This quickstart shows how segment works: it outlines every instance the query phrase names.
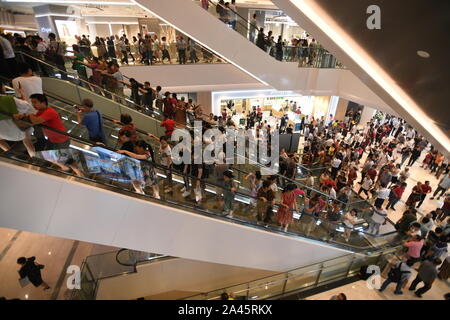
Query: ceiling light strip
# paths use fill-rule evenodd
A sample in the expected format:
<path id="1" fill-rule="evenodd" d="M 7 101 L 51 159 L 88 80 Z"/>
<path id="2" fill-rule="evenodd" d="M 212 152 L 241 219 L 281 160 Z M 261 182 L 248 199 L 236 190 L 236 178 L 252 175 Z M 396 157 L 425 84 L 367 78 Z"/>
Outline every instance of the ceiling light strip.
<path id="1" fill-rule="evenodd" d="M 64 14 L 52 13 L 49 13 L 45 14 L 41 14 L 35 15 L 35 18 L 46 17 L 63 17 L 80 18 L 80 19 L 83 17 L 76 15 Z"/>
<path id="2" fill-rule="evenodd" d="M 376 62 L 369 58 L 365 58 L 354 49 L 351 45 L 347 43 L 341 35 L 341 33 L 347 35 L 344 31 L 337 32 L 336 29 L 327 24 L 322 18 L 326 14 L 319 14 L 302 0 L 289 0 L 332 40 L 370 76 L 407 112 L 413 116 L 419 122 L 427 121 L 427 125 L 421 126 L 437 140 L 443 142 L 441 143 L 450 153 L 450 142 L 448 138 L 433 122 L 407 94 L 399 87 L 395 85 L 394 81 L 389 75 L 382 71 L 380 66 Z M 371 57 L 365 51 L 356 44 L 353 45 L 368 57 Z M 371 60 L 371 64 L 367 61 Z"/>
<path id="3" fill-rule="evenodd" d="M 203 43 L 193 36 L 180 29 L 165 19 L 149 9 L 134 0 L 129 0 L 132 2 L 143 9 L 149 12 L 158 18 L 179 31 L 180 32 L 195 40 L 195 41 L 215 54 L 228 62 L 241 70 L 263 84 L 267 86 L 271 86 L 269 84 L 243 68 L 231 60 L 223 56 L 213 49 Z"/>

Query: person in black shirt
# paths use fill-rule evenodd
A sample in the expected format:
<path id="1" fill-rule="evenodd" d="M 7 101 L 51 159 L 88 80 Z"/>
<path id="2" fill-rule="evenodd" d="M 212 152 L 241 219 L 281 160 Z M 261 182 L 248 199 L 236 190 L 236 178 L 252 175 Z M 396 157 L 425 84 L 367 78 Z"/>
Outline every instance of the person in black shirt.
<path id="1" fill-rule="evenodd" d="M 256 45 L 261 49 L 265 51 L 266 51 L 266 47 L 267 45 L 264 33 L 264 29 L 262 28 L 261 27 L 257 36 Z"/>
<path id="2" fill-rule="evenodd" d="M 148 110 L 151 112 L 153 112 L 153 102 L 156 96 L 154 91 L 151 87 L 149 82 L 147 81 L 145 82 L 144 83 L 144 89 L 143 87 L 140 91 L 143 93 L 142 98 L 142 104 L 146 110 Z"/>
<path id="3" fill-rule="evenodd" d="M 134 152 L 134 145 L 132 141 L 131 140 L 132 134 L 130 131 L 126 130 L 118 133 L 119 143 L 121 145 L 119 149 L 122 150 L 126 150 L 130 152 Z"/>
<path id="4" fill-rule="evenodd" d="M 410 159 L 407 166 L 411 167 L 420 156 L 421 152 L 421 150 L 419 146 L 417 144 L 412 151 Z"/>
<path id="5" fill-rule="evenodd" d="M 34 256 L 29 258 L 21 257 L 17 259 L 17 263 L 21 266 L 20 270 L 18 271 L 21 279 L 28 277 L 29 281 L 36 287 L 43 286 L 45 291 L 46 290 L 51 288 L 47 283 L 42 280 L 41 271 L 45 266 L 35 263 L 36 258 Z"/>

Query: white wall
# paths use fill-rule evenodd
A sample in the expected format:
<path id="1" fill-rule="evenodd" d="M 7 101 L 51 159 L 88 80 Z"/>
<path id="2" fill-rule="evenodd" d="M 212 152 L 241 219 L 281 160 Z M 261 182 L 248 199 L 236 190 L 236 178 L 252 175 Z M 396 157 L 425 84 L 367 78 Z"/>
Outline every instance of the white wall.
<path id="1" fill-rule="evenodd" d="M 141 200 L 94 187 L 5 163 L 0 161 L 0 226 L 59 237 L 114 246 L 190 259 L 266 270 L 283 271 L 343 255 L 350 252 L 325 245 L 320 242 L 274 234 L 264 230 L 233 224 L 220 219 L 210 218 L 153 202 Z"/>
<path id="2" fill-rule="evenodd" d="M 126 77 L 133 78 L 140 82 L 149 81 L 152 86 L 160 85 L 164 91 L 177 92 L 202 92 L 214 90 L 237 90 L 267 88 L 267 87 L 235 67 L 229 64 L 200 64 L 194 65 L 189 64 L 185 65 L 165 65 L 143 66 L 127 66 L 121 67 L 121 71 Z"/>
<path id="3" fill-rule="evenodd" d="M 123 300 L 136 299 L 140 297 L 147 297 L 172 292 L 179 291 L 178 296 L 172 298 L 177 299 L 203 292 L 206 292 L 277 274 L 273 272 L 204 262 L 185 259 L 176 258 L 172 259 L 145 263 L 137 266 L 137 273 L 104 279 L 99 282 L 99 287 L 97 293 L 97 300 Z M 183 292 L 191 292 L 191 294 L 183 294 Z M 122 290 L 125 286 L 128 290 Z"/>
<path id="4" fill-rule="evenodd" d="M 250 97 L 247 93 L 241 91 L 262 90 L 266 92 L 276 92 L 269 86 L 265 86 L 237 68 L 230 64 L 207 64 L 191 65 L 182 65 L 132 66 L 121 67 L 122 73 L 128 77 L 133 78 L 141 82 L 148 81 L 154 86 L 161 85 L 164 91 L 179 92 L 233 91 L 233 96 Z M 302 81 L 296 90 L 286 91 L 299 93 L 304 95 L 323 96 L 337 96 L 396 115 L 388 106 L 355 76 L 349 70 L 337 69 L 327 69 L 305 68 L 303 69 L 295 69 L 301 76 Z M 217 104 L 218 94 L 212 96 L 213 111 Z"/>

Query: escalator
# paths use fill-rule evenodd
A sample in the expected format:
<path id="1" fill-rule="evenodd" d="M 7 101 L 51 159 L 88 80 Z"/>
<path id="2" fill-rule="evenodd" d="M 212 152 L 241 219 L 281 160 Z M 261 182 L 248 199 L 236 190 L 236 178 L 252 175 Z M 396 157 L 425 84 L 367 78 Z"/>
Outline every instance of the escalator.
<path id="1" fill-rule="evenodd" d="M 134 104 L 130 99 L 119 97 L 103 88 L 97 86 L 78 78 L 76 73 L 72 73 L 60 70 L 46 62 L 24 53 L 17 53 L 19 57 L 33 66 L 35 72 L 42 75 L 44 91 L 54 104 L 62 107 L 72 113 L 72 119 L 68 120 L 68 129 L 77 125 L 74 111 L 73 104 L 80 104 L 84 98 L 90 98 L 94 103 L 95 108 L 101 111 L 105 119 L 113 120 L 119 119 L 121 114 L 125 113 L 129 114 L 133 118 L 133 122 L 140 132 L 139 138 L 151 144 L 157 149 L 155 141 L 148 138 L 146 132 L 150 133 L 158 137 L 164 135 L 164 131 L 160 124 L 161 122 L 161 114 L 155 109 L 153 113 L 142 109 L 141 106 Z M 235 175 L 237 175 L 237 182 L 247 193 L 250 189 L 249 182 L 244 178 L 250 172 L 254 172 L 258 170 L 263 172 L 267 169 L 260 164 L 252 163 L 246 158 L 244 158 L 246 164 L 238 165 L 234 165 Z M 317 177 L 326 168 L 322 167 L 307 167 L 300 165 L 299 176 L 300 179 L 305 178 L 308 172 Z M 310 189 L 300 180 L 292 182 L 300 185 L 303 189 Z M 105 124 L 110 127 L 114 127 L 111 121 Z M 287 179 L 279 176 L 278 181 Z M 322 194 L 324 198 L 329 199 L 327 195 Z M 359 198 L 353 195 L 353 201 Z M 69 80 L 62 80 L 62 75 Z M 117 144 L 110 145 L 113 149 Z M 119 99 L 122 103 L 115 102 Z M 83 130 L 81 127 L 77 130 Z M 317 190 L 311 190 L 317 193 Z M 204 118 L 208 117 L 204 114 Z M 115 137 L 117 140 L 117 133 Z"/>
<path id="2" fill-rule="evenodd" d="M 265 226 L 257 223 L 254 211 L 249 203 L 256 200 L 244 188 L 240 188 L 235 196 L 233 217 L 225 216 L 216 195 L 224 193 L 223 187 L 212 178 L 201 181 L 203 185 L 202 200 L 196 201 L 195 191 L 185 198 L 177 190 L 183 186 L 184 179 L 189 179 L 192 191 L 196 178 L 172 170 L 174 193 L 161 193 L 161 199 L 156 199 L 147 187 L 146 194 L 138 194 L 133 186 L 133 176 L 140 177 L 139 162 L 115 153 L 114 126 L 106 121 L 105 126 L 109 132 L 108 146 L 99 147 L 83 139 L 83 130 L 73 122 L 73 112 L 60 106 L 60 111 L 71 134 L 71 149 L 61 151 L 45 151 L 40 153 L 39 159 L 29 159 L 13 151 L 1 154 L 0 170 L 2 189 L 9 190 L 2 194 L 1 202 L 3 215 L 0 220 L 2 226 L 91 242 L 206 261 L 271 270 L 285 270 L 296 266 L 331 258 L 350 252 L 366 253 L 398 244 L 400 240 L 391 223 L 382 227 L 381 235 L 373 235 L 364 231 L 368 217 L 362 216 L 347 242 L 342 235 L 347 227 L 341 222 L 332 227 L 322 217 L 301 213 L 294 213 L 294 222 L 287 232 L 283 232 L 274 221 Z M 33 194 L 38 185 L 49 191 L 38 196 L 51 205 L 34 208 L 32 202 L 24 201 L 17 205 L 17 194 Z M 75 159 L 81 175 L 65 172 L 51 164 L 67 157 Z M 153 165 L 159 178 L 158 186 L 163 190 L 168 171 L 158 164 L 159 156 L 155 146 L 155 161 Z M 273 206 L 274 213 L 279 208 L 277 204 Z M 62 103 L 52 100 L 53 105 Z M 71 122 L 76 126 L 68 127 Z M 300 198 L 299 207 L 303 205 Z"/>
<path id="3" fill-rule="evenodd" d="M 161 0 L 139 0 L 134 2 L 140 6 L 195 40 L 256 79 L 279 90 L 292 90 L 301 89 L 300 84 L 304 79 L 301 73 L 308 73 L 308 69 L 302 70 L 298 69 L 299 61 L 295 55 L 289 55 L 288 62 L 282 62 L 259 48 L 249 40 L 250 32 L 256 28 L 243 17 L 237 16 L 237 33 L 211 13 L 215 11 L 216 4 L 209 1 L 211 12 L 202 9 L 197 2 L 186 0 L 175 0 L 169 3 Z M 335 68 L 341 66 L 325 49 L 317 48 L 315 52 L 311 52 L 310 57 L 314 57 L 305 66 L 314 67 Z M 173 7 L 183 8 L 174 13 Z M 287 47 L 288 52 L 292 49 Z M 195 25 L 192 21 L 196 21 Z"/>
<path id="4" fill-rule="evenodd" d="M 392 114 L 396 114 L 392 109 L 358 78 L 341 64 L 332 54 L 322 47 L 300 49 L 289 45 L 283 46 L 283 59 L 277 60 L 276 53 L 272 55 L 256 46 L 256 41 L 249 41 L 250 33 L 254 28 L 250 22 L 244 17 L 237 15 L 237 31 L 233 30 L 226 24 L 219 20 L 215 12 L 215 3 L 210 1 L 210 12 L 206 11 L 199 6 L 200 1 L 182 0 L 174 0 L 169 2 L 162 0 L 138 0 L 133 2 L 183 33 L 194 39 L 199 43 L 265 85 L 280 90 L 291 90 L 305 95 L 336 96 Z M 172 7 L 181 8 L 174 11 Z"/>
<path id="5" fill-rule="evenodd" d="M 81 269 L 81 288 L 72 292 L 71 300 L 129 300 L 133 299 L 156 300 L 162 299 L 167 300 L 222 300 L 222 294 L 226 293 L 233 296 L 235 300 L 295 300 L 302 299 L 313 294 L 356 281 L 361 280 L 363 267 L 370 265 L 378 267 L 382 278 L 386 276 L 388 270 L 387 265 L 397 259 L 401 259 L 401 246 L 381 250 L 368 254 L 353 253 L 307 265 L 303 265 L 294 269 L 281 272 L 275 272 L 221 265 L 166 256 L 157 254 L 126 249 L 88 256 L 83 262 Z"/>

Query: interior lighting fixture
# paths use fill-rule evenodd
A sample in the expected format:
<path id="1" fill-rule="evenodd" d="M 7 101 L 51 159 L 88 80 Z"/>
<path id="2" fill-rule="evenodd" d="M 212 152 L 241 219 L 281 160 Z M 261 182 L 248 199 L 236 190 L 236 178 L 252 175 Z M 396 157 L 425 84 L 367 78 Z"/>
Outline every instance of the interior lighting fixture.
<path id="1" fill-rule="evenodd" d="M 450 153 L 450 140 L 442 130 L 432 123 L 434 122 L 427 115 L 395 82 L 358 44 L 353 42 L 350 36 L 345 33 L 324 10 L 321 9 L 318 5 L 310 4 L 303 0 L 289 0 L 305 15 L 337 45 L 343 51 L 362 69 L 402 107 L 404 111 L 410 114 L 417 122 L 427 123 L 421 127 L 436 139 Z"/>
<path id="2" fill-rule="evenodd" d="M 427 52 L 422 50 L 418 50 L 417 53 L 417 55 L 423 58 L 429 58 L 430 56 L 431 55 Z"/>

